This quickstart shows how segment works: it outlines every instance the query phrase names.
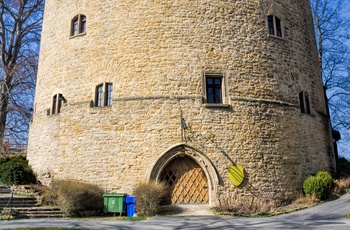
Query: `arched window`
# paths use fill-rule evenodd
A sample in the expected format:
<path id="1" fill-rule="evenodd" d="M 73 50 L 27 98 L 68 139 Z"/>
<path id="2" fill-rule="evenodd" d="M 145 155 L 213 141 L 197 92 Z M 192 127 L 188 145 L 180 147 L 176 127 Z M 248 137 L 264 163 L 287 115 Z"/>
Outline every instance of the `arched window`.
<path id="1" fill-rule="evenodd" d="M 75 36 L 81 34 L 85 34 L 86 32 L 86 16 L 81 14 L 78 14 L 72 19 L 71 24 L 71 36 Z"/>

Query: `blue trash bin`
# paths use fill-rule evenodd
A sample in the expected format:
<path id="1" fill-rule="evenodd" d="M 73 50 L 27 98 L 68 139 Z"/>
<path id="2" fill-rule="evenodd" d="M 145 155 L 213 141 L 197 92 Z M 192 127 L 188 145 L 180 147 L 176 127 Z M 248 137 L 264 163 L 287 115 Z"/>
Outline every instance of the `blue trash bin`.
<path id="1" fill-rule="evenodd" d="M 136 201 L 136 197 L 134 196 L 127 196 L 125 202 L 126 202 L 127 210 L 127 217 L 134 217 L 135 211 Z"/>

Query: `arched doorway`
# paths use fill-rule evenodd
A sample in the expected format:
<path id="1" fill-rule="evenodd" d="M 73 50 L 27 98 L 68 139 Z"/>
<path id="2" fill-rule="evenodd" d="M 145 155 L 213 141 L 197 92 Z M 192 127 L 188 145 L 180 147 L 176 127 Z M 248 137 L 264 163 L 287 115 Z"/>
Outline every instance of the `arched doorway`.
<path id="1" fill-rule="evenodd" d="M 161 173 L 159 178 L 161 182 L 164 182 L 169 189 L 169 193 L 167 197 L 167 203 L 171 204 L 209 204 L 209 195 L 208 180 L 203 170 L 199 164 L 189 157 L 179 155 L 167 164 Z"/>
<path id="2" fill-rule="evenodd" d="M 219 179 L 217 171 L 209 158 L 202 152 L 200 150 L 183 143 L 177 144 L 164 151 L 156 161 L 150 172 L 150 181 L 166 182 L 170 192 L 168 196 L 167 202 L 171 203 L 171 197 L 181 192 L 186 194 L 181 196 L 185 198 L 174 199 L 174 203 L 186 203 L 197 202 L 201 199 L 201 203 L 210 205 L 211 206 L 215 206 L 217 202 L 216 194 L 219 183 Z M 203 198 L 197 198 L 197 201 L 192 200 L 186 197 L 195 197 L 198 191 L 192 191 L 198 189 Z M 178 189 L 173 189 L 175 185 L 170 185 L 177 181 Z M 173 178 L 171 182 L 167 181 L 171 178 Z M 185 190 L 181 190 L 181 184 L 183 189 Z M 175 175 L 171 175 L 170 170 L 173 174 Z"/>

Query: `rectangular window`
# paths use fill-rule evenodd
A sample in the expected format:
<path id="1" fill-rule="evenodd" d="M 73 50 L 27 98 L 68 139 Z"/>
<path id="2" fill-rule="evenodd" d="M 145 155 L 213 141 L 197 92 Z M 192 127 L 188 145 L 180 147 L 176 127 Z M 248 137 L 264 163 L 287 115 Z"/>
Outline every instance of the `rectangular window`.
<path id="1" fill-rule="evenodd" d="M 112 96 L 113 90 L 113 84 L 111 83 L 102 83 L 98 85 L 97 85 L 95 89 L 95 99 L 94 106 L 97 107 L 110 106 L 112 105 L 113 95 Z"/>
<path id="2" fill-rule="evenodd" d="M 81 33 L 85 33 L 86 31 L 86 16 L 82 15 L 81 18 L 81 24 L 80 28 L 81 26 L 80 31 Z"/>
<path id="3" fill-rule="evenodd" d="M 77 14 L 71 21 L 71 30 L 70 35 L 73 36 L 84 34 L 86 33 L 86 25 L 87 19 L 85 15 Z"/>
<path id="4" fill-rule="evenodd" d="M 52 106 L 52 110 L 51 114 L 57 114 L 61 112 L 62 103 L 66 103 L 67 101 L 63 96 L 62 94 L 55 94 L 53 97 Z"/>
<path id="5" fill-rule="evenodd" d="M 100 107 L 103 105 L 103 85 L 101 84 L 102 85 L 98 85 L 96 88 L 96 93 L 95 104 L 96 102 L 95 106 Z"/>
<path id="6" fill-rule="evenodd" d="M 267 15 L 268 32 L 270 35 L 279 36 L 277 37 L 282 37 L 282 25 L 281 21 L 278 17 L 271 15 L 269 15 L 268 17 Z"/>
<path id="7" fill-rule="evenodd" d="M 208 75 L 206 77 L 206 103 L 223 103 L 222 96 L 222 76 Z"/>
<path id="8" fill-rule="evenodd" d="M 105 88 L 106 88 L 105 91 L 105 106 L 113 105 L 112 104 L 112 93 L 113 87 L 112 83 L 106 83 Z"/>
<path id="9" fill-rule="evenodd" d="M 282 37 L 281 21 L 278 17 L 277 17 L 275 17 L 276 21 L 276 35 L 280 37 Z"/>
<path id="10" fill-rule="evenodd" d="M 57 109 L 57 113 L 61 113 L 60 112 L 62 106 L 63 96 L 62 94 L 58 94 L 58 100 Z"/>
<path id="11" fill-rule="evenodd" d="M 310 100 L 308 94 L 305 92 L 300 92 L 299 95 L 299 100 L 301 113 L 311 114 L 311 109 Z"/>
<path id="12" fill-rule="evenodd" d="M 73 21 L 72 30 L 72 35 L 77 35 L 78 33 L 78 19 L 76 19 Z"/>
<path id="13" fill-rule="evenodd" d="M 52 112 L 52 114 L 56 114 L 56 108 L 57 98 L 57 94 L 53 96 Z"/>
<path id="14" fill-rule="evenodd" d="M 268 25 L 269 33 L 270 35 L 274 35 L 275 34 L 274 29 L 273 16 L 271 15 L 269 16 L 268 17 Z"/>
<path id="15" fill-rule="evenodd" d="M 310 105 L 310 103 L 309 98 L 307 94 L 304 94 L 305 104 L 305 109 L 307 114 L 311 114 Z"/>

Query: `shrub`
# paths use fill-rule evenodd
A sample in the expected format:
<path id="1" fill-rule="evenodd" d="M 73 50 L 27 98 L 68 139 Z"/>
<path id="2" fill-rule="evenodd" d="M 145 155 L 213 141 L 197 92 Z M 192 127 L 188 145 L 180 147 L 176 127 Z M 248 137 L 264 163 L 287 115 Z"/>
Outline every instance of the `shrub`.
<path id="1" fill-rule="evenodd" d="M 344 193 L 348 190 L 350 189 L 350 177 L 346 177 L 348 178 L 342 178 L 338 180 L 335 181 L 335 186 L 334 191 L 335 193 L 340 195 Z"/>
<path id="2" fill-rule="evenodd" d="M 34 174 L 32 170 L 28 164 L 28 162 L 24 156 L 15 156 L 11 157 L 8 157 L 1 159 L 0 164 L 0 181 L 1 181 L 6 184 L 11 185 L 18 185 L 36 183 L 36 179 Z"/>
<path id="3" fill-rule="evenodd" d="M 134 193 L 136 197 L 136 204 L 137 212 L 139 215 L 152 216 L 156 214 L 159 210 L 160 206 L 160 202 L 164 199 L 164 197 L 167 193 L 167 191 L 165 185 L 155 182 L 151 182 L 147 183 L 141 183 L 137 185 L 134 191 Z"/>
<path id="4" fill-rule="evenodd" d="M 315 196 L 320 199 L 322 195 L 324 192 L 324 188 L 322 185 L 320 180 L 315 176 L 310 176 L 305 180 L 303 184 L 303 188 L 304 192 L 307 197 L 310 196 Z"/>
<path id="5" fill-rule="evenodd" d="M 332 177 L 328 172 L 324 171 L 319 171 L 316 175 L 316 177 L 320 180 L 324 187 L 325 191 L 323 195 L 324 196 L 320 198 L 322 199 L 327 199 L 331 193 L 334 186 L 334 182 Z"/>
<path id="6" fill-rule="evenodd" d="M 98 214 L 103 211 L 103 190 L 96 185 L 85 183 L 73 181 L 68 181 L 58 180 L 52 182 L 52 188 L 44 195 L 43 202 L 45 204 L 52 205 L 56 205 L 60 207 L 67 215 L 72 216 L 89 216 Z"/>
<path id="7" fill-rule="evenodd" d="M 303 189 L 306 196 L 312 196 L 312 195 L 319 199 L 323 200 L 328 198 L 332 190 L 333 184 L 333 180 L 331 176 L 328 172 L 322 171 L 321 171 L 316 174 L 316 176 L 311 176 L 304 181 L 303 185 Z"/>

